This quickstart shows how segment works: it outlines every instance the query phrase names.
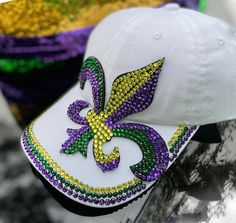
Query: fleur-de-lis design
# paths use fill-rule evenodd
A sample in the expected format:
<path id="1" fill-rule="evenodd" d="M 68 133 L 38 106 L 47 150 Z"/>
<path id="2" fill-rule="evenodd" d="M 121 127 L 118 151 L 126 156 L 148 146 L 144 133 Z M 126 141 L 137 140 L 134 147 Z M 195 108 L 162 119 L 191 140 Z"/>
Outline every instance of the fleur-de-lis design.
<path id="1" fill-rule="evenodd" d="M 120 75 L 114 80 L 111 91 L 111 95 L 105 108 L 105 79 L 103 69 L 98 60 L 94 57 L 89 57 L 84 62 L 79 76 L 80 86 L 83 90 L 86 80 L 90 82 L 92 89 L 94 108 L 88 111 L 86 117 L 80 117 L 80 111 L 89 106 L 88 102 L 80 100 L 75 101 L 69 106 L 67 114 L 72 121 L 83 126 L 79 129 L 66 129 L 69 137 L 62 145 L 61 152 L 67 154 L 72 154 L 79 152 L 86 157 L 87 155 L 87 147 L 90 140 L 93 139 L 93 153 L 97 164 L 104 172 L 112 170 L 118 167 L 120 160 L 119 147 L 114 147 L 113 151 L 109 154 L 103 153 L 103 144 L 109 141 L 114 137 L 124 137 L 136 142 L 143 154 L 143 159 L 138 163 L 130 167 L 134 175 L 144 181 L 149 181 L 158 180 L 163 172 L 165 172 L 168 165 L 169 159 L 168 149 L 162 137 L 152 128 L 143 124 L 133 123 L 119 123 L 119 121 L 132 114 L 141 112 L 147 108 L 152 102 L 157 85 L 159 73 L 164 62 L 164 58 L 137 70 Z"/>

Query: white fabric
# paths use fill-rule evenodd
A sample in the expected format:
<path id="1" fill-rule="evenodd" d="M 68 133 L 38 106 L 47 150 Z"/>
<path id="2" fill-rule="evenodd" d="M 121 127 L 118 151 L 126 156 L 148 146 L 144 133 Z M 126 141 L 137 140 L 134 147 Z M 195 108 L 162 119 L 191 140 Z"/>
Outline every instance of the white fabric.
<path id="1" fill-rule="evenodd" d="M 92 34 L 90 38 L 85 58 L 89 56 L 94 56 L 98 58 L 102 64 L 106 75 L 106 95 L 110 94 L 112 83 L 117 76 L 125 72 L 131 71 L 144 66 L 165 57 L 165 62 L 161 72 L 155 97 L 153 102 L 150 107 L 141 113 L 135 114 L 129 117 L 130 120 L 156 124 L 179 125 L 177 124 L 199 125 L 223 121 L 236 118 L 236 106 L 234 105 L 236 98 L 236 34 L 234 29 L 230 26 L 222 21 L 194 11 L 180 8 L 175 5 L 168 5 L 160 9 L 142 8 L 136 8 L 123 10 L 115 13 L 104 19 L 97 27 Z M 92 99 L 87 88 L 83 93 L 84 97 L 91 101 Z"/>

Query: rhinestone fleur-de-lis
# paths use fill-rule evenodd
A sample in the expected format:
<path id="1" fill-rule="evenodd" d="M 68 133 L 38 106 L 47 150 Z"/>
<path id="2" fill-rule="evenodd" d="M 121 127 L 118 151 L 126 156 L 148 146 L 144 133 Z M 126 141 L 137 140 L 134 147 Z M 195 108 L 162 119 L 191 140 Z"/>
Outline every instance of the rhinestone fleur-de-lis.
<path id="1" fill-rule="evenodd" d="M 150 181 L 159 179 L 161 175 L 167 168 L 169 160 L 168 150 L 164 140 L 154 129 L 145 125 L 136 123 L 119 123 L 119 121 L 132 114 L 141 112 L 147 108 L 152 102 L 157 85 L 159 73 L 164 62 L 164 58 L 160 60 L 142 68 L 120 75 L 114 80 L 111 91 L 110 97 L 105 107 L 105 82 L 104 73 L 101 65 L 97 59 L 93 57 L 89 57 L 84 62 L 79 76 L 80 86 L 82 90 L 87 79 L 91 83 L 92 89 L 93 101 L 94 105 L 93 109 L 89 110 L 86 117 L 81 117 L 79 112 L 90 105 L 86 101 L 78 100 L 69 105 L 67 114 L 72 121 L 83 126 L 79 129 L 66 129 L 69 137 L 62 145 L 61 152 L 67 154 L 72 154 L 79 152 L 86 157 L 88 144 L 91 139 L 93 139 L 93 153 L 97 164 L 104 172 L 112 170 L 118 167 L 120 160 L 119 148 L 116 145 L 110 154 L 103 153 L 103 144 L 109 141 L 114 137 L 124 137 L 136 142 L 143 154 L 143 159 L 138 163 L 130 167 L 131 170 L 135 176 L 145 181 Z"/>

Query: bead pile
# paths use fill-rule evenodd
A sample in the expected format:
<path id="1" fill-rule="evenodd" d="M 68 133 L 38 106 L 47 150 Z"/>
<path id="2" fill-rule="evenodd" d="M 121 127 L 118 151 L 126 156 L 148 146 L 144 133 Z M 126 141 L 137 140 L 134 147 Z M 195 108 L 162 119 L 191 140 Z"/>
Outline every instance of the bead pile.
<path id="1" fill-rule="evenodd" d="M 43 37 L 34 37 L 30 38 L 26 37 L 22 38 L 10 37 L 0 37 L 0 49 L 1 47 L 0 58 L 5 59 L 8 63 L 14 63 L 14 61 L 19 59 L 27 65 L 27 62 L 33 60 L 39 60 L 40 63 L 46 63 L 44 64 L 52 63 L 58 61 L 62 61 L 82 55 L 84 53 L 87 40 L 93 28 L 88 27 L 81 29 L 77 30 Z"/>
<path id="2" fill-rule="evenodd" d="M 134 6 L 156 6 L 166 1 L 164 0 L 148 0 L 144 1 L 140 0 L 118 0 L 108 1 L 104 0 L 96 1 L 90 0 L 86 1 L 68 0 L 18 0 L 0 4 L 0 36 L 0 60 L 0 72 L 13 73 L 13 72 L 24 73 L 45 68 L 50 64 L 50 66 L 60 66 L 60 63 L 53 62 L 64 61 L 78 56 L 84 54 L 87 41 L 90 34 L 96 24 L 104 17 L 110 13 L 117 10 Z"/>
<path id="3" fill-rule="evenodd" d="M 136 6 L 155 6 L 167 1 L 165 0 L 111 0 L 113 1 L 101 0 L 97 1 L 91 0 L 82 1 L 74 0 L 18 0 L 16 1 L 8 2 L 0 5 L 0 22 L 1 20 L 0 29 L 0 35 L 19 37 L 26 37 L 48 36 L 67 31 L 77 30 L 86 27 L 95 25 L 108 14 L 120 9 Z"/>

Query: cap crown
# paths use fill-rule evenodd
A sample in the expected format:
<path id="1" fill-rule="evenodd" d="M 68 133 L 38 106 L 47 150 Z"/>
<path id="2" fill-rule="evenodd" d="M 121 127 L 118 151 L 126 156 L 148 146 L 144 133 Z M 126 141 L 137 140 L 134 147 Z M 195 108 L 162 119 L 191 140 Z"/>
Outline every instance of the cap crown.
<path id="1" fill-rule="evenodd" d="M 137 69 L 165 57 L 165 63 L 162 68 L 162 72 L 159 78 L 158 87 L 153 101 L 149 108 L 141 113 L 134 114 L 127 118 L 133 121 L 156 124 L 160 124 L 177 125 L 181 124 L 194 125 L 199 125 L 222 121 L 236 118 L 236 108 L 233 104 L 236 98 L 236 39 L 235 30 L 225 23 L 219 20 L 194 11 L 180 8 L 176 5 L 171 4 L 159 9 L 145 8 L 136 8 L 124 10 L 111 14 L 99 24 L 92 34 L 89 41 L 85 57 L 94 56 L 100 61 L 104 69 L 106 85 L 106 100 L 108 100 L 111 90 L 112 84 L 118 75 Z M 90 86 L 87 84 L 82 92 L 83 97 L 92 104 L 92 98 Z"/>

